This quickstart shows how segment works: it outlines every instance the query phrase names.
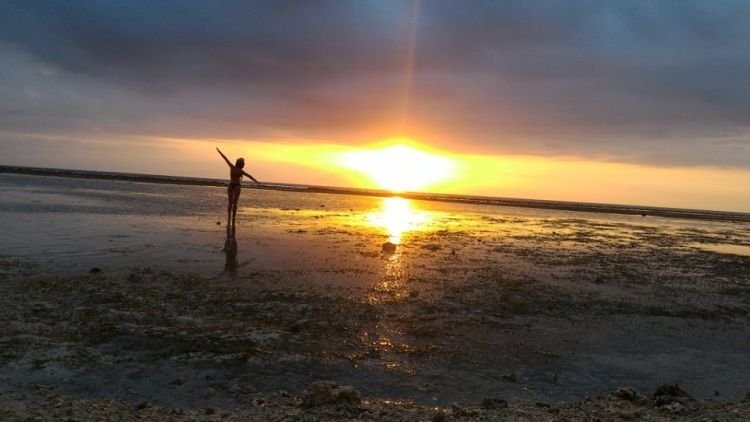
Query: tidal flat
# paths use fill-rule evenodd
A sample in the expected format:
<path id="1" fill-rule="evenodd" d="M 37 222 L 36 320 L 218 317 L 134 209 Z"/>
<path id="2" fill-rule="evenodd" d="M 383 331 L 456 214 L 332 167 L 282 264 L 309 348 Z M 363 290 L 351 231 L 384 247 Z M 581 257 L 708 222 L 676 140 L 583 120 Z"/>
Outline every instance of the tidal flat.
<path id="1" fill-rule="evenodd" d="M 0 418 L 151 419 L 428 419 L 434 418 L 535 420 L 644 418 L 737 420 L 750 417 L 750 323 L 750 223 L 679 219 L 309 193 L 243 190 L 235 230 L 225 227 L 226 191 L 215 187 L 156 185 L 126 182 L 0 175 L 0 327 Z M 349 387 L 357 393 L 312 404 L 310 397 L 321 380 Z M 676 386 L 667 394 L 659 387 Z"/>

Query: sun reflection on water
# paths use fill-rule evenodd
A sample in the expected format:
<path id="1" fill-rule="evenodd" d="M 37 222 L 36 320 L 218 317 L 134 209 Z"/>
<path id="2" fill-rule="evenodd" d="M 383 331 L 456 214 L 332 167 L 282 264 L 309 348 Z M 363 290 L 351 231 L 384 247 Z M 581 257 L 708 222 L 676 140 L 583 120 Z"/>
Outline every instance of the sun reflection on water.
<path id="1" fill-rule="evenodd" d="M 366 215 L 367 223 L 372 227 L 386 233 L 391 243 L 399 245 L 395 252 L 383 254 L 384 264 L 379 280 L 372 285 L 368 295 L 368 301 L 378 314 L 375 324 L 359 337 L 369 350 L 379 356 L 384 370 L 402 375 L 411 376 L 416 374 L 415 369 L 404 356 L 424 353 L 432 346 L 416 345 L 404 335 L 401 324 L 384 317 L 388 304 L 402 303 L 418 296 L 418 292 L 412 292 L 408 281 L 412 270 L 408 259 L 404 260 L 404 256 L 401 249 L 401 243 L 407 233 L 427 229 L 433 219 L 430 213 L 414 209 L 410 200 L 397 197 L 383 199 L 380 208 Z"/>
<path id="2" fill-rule="evenodd" d="M 412 208 L 410 200 L 397 197 L 384 199 L 379 209 L 367 215 L 368 224 L 377 229 L 384 231 L 389 236 L 389 242 L 399 246 L 394 252 L 390 252 L 385 255 L 385 264 L 380 281 L 373 285 L 369 298 L 371 304 L 406 300 L 409 296 L 409 289 L 407 288 L 408 264 L 402 261 L 401 244 L 406 233 L 418 230 L 423 230 L 429 226 L 431 219 L 427 212 L 416 210 Z"/>
<path id="3" fill-rule="evenodd" d="M 368 214 L 367 219 L 369 224 L 375 227 L 384 229 L 387 233 L 389 237 L 389 241 L 394 244 L 400 244 L 404 233 L 416 230 L 428 223 L 429 219 L 426 213 L 414 210 L 411 207 L 410 200 L 398 197 L 384 198 L 381 209 L 375 212 Z"/>

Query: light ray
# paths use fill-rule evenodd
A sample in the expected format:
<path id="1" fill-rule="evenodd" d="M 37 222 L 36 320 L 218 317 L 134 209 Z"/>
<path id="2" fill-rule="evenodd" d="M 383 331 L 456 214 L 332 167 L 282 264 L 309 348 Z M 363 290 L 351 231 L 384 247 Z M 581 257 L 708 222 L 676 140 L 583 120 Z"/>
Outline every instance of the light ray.
<path id="1" fill-rule="evenodd" d="M 413 0 L 410 21 L 409 48 L 406 63 L 405 72 L 404 89 L 402 99 L 401 122 L 401 130 L 406 133 L 409 118 L 411 93 L 417 43 L 418 21 L 420 6 L 420 0 Z"/>

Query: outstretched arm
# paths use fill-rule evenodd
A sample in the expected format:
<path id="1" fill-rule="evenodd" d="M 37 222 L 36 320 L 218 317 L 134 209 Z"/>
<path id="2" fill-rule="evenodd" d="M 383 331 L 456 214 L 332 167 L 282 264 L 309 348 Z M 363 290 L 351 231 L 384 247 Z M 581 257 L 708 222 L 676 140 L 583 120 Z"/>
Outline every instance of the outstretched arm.
<path id="1" fill-rule="evenodd" d="M 223 159 L 224 159 L 228 166 L 233 167 L 233 166 L 229 160 L 227 158 L 220 150 L 218 147 L 216 149 Z"/>
<path id="2" fill-rule="evenodd" d="M 246 176 L 248 177 L 256 183 L 260 184 L 259 183 L 259 182 L 251 175 L 243 170 L 242 173 Z"/>

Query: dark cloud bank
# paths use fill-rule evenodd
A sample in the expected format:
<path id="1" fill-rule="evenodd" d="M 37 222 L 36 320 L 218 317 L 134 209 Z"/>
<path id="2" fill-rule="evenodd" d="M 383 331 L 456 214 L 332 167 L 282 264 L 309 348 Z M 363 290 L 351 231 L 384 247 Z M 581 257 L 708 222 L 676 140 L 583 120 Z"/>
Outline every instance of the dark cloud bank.
<path id="1" fill-rule="evenodd" d="M 366 142 L 371 128 L 400 121 L 412 16 L 412 3 L 404 1 L 296 1 L 101 1 L 49 2 L 20 0 L 0 2 L 0 128 L 6 132 L 50 134 L 92 133 L 166 136 L 283 139 L 327 139 L 345 143 Z M 750 168 L 750 47 L 750 3 L 742 1 L 650 1 L 468 2 L 423 0 L 419 6 L 416 55 L 409 116 L 412 126 L 429 128 L 439 142 L 475 152 L 571 155 L 657 165 L 704 165 Z"/>

